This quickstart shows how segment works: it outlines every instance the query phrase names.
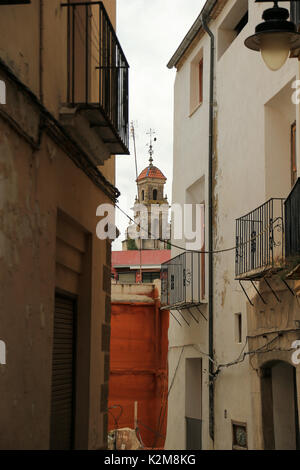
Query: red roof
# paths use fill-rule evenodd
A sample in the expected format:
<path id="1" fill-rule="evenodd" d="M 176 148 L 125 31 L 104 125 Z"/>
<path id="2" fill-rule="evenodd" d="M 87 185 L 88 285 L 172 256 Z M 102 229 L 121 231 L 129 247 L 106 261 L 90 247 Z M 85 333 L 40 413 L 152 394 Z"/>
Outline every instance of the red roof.
<path id="1" fill-rule="evenodd" d="M 135 266 L 140 264 L 140 250 L 129 250 L 127 251 L 112 251 L 112 267 L 117 266 Z M 152 265 L 160 265 L 165 262 L 171 259 L 171 250 L 141 250 L 141 261 L 143 266 Z"/>
<path id="2" fill-rule="evenodd" d="M 161 171 L 161 170 L 154 166 L 149 165 L 149 166 L 144 169 L 140 174 L 138 177 L 138 181 L 139 181 L 145 178 L 155 178 L 162 179 L 166 180 L 167 179 L 163 174 Z"/>

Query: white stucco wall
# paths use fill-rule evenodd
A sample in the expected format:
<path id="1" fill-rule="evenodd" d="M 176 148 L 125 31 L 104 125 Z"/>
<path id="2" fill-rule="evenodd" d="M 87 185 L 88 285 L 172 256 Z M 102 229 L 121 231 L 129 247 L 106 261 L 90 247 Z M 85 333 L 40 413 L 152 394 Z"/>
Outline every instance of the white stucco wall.
<path id="1" fill-rule="evenodd" d="M 298 63 L 297 59 L 290 59 L 281 70 L 275 73 L 267 69 L 259 54 L 246 49 L 243 43 L 246 37 L 253 33 L 256 24 L 260 22 L 265 5 L 258 5 L 249 1 L 249 22 L 218 60 L 220 44 L 216 41 L 216 93 L 215 112 L 217 135 L 215 159 L 215 210 L 214 243 L 215 249 L 224 249 L 235 245 L 235 219 L 254 209 L 271 197 L 286 197 L 290 189 L 290 161 L 284 161 L 290 153 L 290 126 L 296 117 L 296 108 L 291 102 L 292 89 L 290 84 L 297 77 Z M 209 90 L 210 40 L 206 34 L 198 43 L 177 72 L 174 91 L 174 159 L 172 203 L 186 203 L 186 190 L 202 177 L 205 182 L 206 208 L 207 204 L 208 158 Z M 212 443 L 208 436 L 208 358 L 199 352 L 208 353 L 208 324 L 201 318 L 198 326 L 191 318 L 191 326 L 180 326 L 171 318 L 169 334 L 170 347 L 169 358 L 169 375 L 171 384 L 181 351 L 180 346 L 198 344 L 198 352 L 193 346 L 185 347 L 170 395 L 166 449 L 185 449 L 185 429 L 184 425 L 185 407 L 185 359 L 189 357 L 202 357 L 204 373 L 202 388 L 203 418 L 203 448 L 212 448 Z M 235 251 L 214 256 L 214 337 L 215 359 L 218 364 L 231 362 L 238 358 L 245 343 L 247 332 L 246 299 L 235 277 Z M 248 358 L 239 365 L 222 369 L 215 381 L 215 436 L 214 449 L 232 449 L 232 420 L 247 423 L 249 448 L 255 448 L 251 408 L 251 389 Z M 204 103 L 190 116 L 190 70 L 193 59 L 202 49 L 204 60 Z M 217 39 L 219 26 L 223 23 L 236 1 L 232 0 L 227 5 L 217 19 L 210 26 Z M 243 336 L 241 344 L 236 343 L 234 323 L 236 313 L 242 313 Z M 176 256 L 179 250 L 173 249 L 172 256 Z M 300 156 L 298 151 L 298 170 L 300 167 Z M 202 309 L 207 313 L 207 305 Z"/>

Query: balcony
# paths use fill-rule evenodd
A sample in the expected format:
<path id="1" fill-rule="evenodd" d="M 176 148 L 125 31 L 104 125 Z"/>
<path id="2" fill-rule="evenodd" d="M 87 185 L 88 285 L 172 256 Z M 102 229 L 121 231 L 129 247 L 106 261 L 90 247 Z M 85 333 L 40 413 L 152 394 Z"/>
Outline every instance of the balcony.
<path id="1" fill-rule="evenodd" d="M 95 164 L 104 164 L 99 160 L 99 155 L 106 154 L 105 159 L 115 154 L 129 154 L 128 97 L 128 82 L 129 66 L 108 15 L 102 2 L 80 2 L 62 3 L 67 10 L 68 45 L 67 68 L 67 99 L 61 110 L 61 118 L 62 122 L 72 134 L 74 138 L 88 147 L 94 158 Z M 100 139 L 100 144 L 95 137 L 95 133 Z"/>
<path id="2" fill-rule="evenodd" d="M 285 202 L 285 251 L 286 259 L 288 263 L 289 271 L 287 278 L 300 280 L 300 179 L 299 177 L 291 192 Z"/>
<path id="3" fill-rule="evenodd" d="M 247 280 L 254 281 L 264 278 L 282 270 L 286 278 L 296 279 L 298 274 L 300 279 L 300 271 L 299 267 L 300 261 L 300 177 L 286 200 L 281 198 L 273 198 L 246 215 L 236 220 L 236 244 L 235 275 L 237 280 Z"/>
<path id="4" fill-rule="evenodd" d="M 205 302 L 205 273 L 204 254 L 192 252 L 185 252 L 165 263 L 161 267 L 161 308 L 178 310 L 187 309 L 198 306 Z"/>
<path id="5" fill-rule="evenodd" d="M 284 199 L 271 199 L 264 204 L 254 210 L 236 221 L 236 259 L 235 268 L 236 279 L 241 280 L 254 280 L 263 276 L 270 270 L 274 271 L 281 268 L 284 257 Z"/>

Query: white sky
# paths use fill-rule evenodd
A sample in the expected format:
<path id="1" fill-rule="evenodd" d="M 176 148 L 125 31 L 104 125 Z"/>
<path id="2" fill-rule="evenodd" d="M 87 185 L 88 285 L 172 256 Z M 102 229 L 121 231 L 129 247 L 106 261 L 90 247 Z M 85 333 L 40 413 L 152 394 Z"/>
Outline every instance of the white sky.
<path id="1" fill-rule="evenodd" d="M 166 66 L 169 60 L 201 11 L 205 0 L 117 0 L 117 34 L 130 66 L 130 90 L 129 94 L 130 120 L 135 122 L 138 165 L 139 174 L 148 164 L 149 157 L 147 146 L 149 138 L 145 133 L 151 128 L 155 130 L 157 141 L 154 145 L 154 165 L 158 166 L 168 179 L 165 192 L 171 203 L 172 180 L 173 122 L 173 93 L 175 70 L 169 70 Z M 130 138 L 130 156 L 116 156 L 116 185 L 121 192 L 119 204 L 129 215 L 133 215 L 132 208 L 136 194 L 135 167 L 132 138 Z M 113 250 L 121 250 L 121 245 L 128 222 L 127 218 L 116 208 L 116 222 L 121 234 L 119 238 L 113 245 Z"/>

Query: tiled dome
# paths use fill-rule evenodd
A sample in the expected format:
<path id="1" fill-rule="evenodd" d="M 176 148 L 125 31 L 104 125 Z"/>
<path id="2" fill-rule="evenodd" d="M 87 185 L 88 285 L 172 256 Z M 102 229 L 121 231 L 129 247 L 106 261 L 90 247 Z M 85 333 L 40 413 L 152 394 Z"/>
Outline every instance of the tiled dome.
<path id="1" fill-rule="evenodd" d="M 154 178 L 166 180 L 166 178 L 160 170 L 156 167 L 150 164 L 150 165 L 143 170 L 140 174 L 138 178 L 138 182 L 139 181 L 145 178 Z"/>

